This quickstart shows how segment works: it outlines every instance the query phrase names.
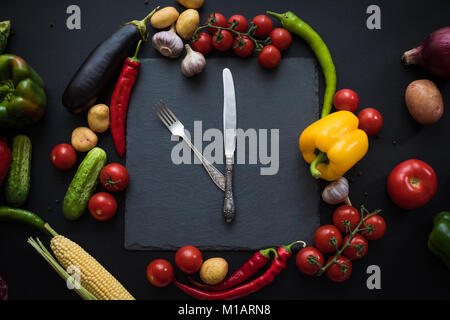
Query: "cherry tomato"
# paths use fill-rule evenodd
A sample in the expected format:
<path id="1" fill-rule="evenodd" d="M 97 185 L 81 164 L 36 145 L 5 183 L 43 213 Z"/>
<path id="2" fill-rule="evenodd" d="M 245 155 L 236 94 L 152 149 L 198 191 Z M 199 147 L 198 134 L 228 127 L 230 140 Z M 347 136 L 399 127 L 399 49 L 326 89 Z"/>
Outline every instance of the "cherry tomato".
<path id="1" fill-rule="evenodd" d="M 355 207 L 348 205 L 342 205 L 336 209 L 333 213 L 333 218 L 332 216 L 333 223 L 341 232 L 348 233 L 351 231 L 353 231 L 360 221 L 360 215 L 358 211 Z"/>
<path id="2" fill-rule="evenodd" d="M 331 265 L 325 272 L 326 275 L 331 281 L 336 282 L 342 282 L 346 280 L 351 276 L 352 270 L 352 264 L 348 258 L 342 255 L 340 255 L 336 258 L 336 262 Z M 331 256 L 327 261 L 327 264 L 335 257 Z"/>
<path id="3" fill-rule="evenodd" d="M 106 166 L 101 170 L 100 175 L 100 181 L 102 186 L 107 190 L 111 192 L 118 192 L 124 190 L 128 186 L 129 180 L 129 174 L 127 169 L 122 165 L 118 163 L 111 163 Z"/>
<path id="4" fill-rule="evenodd" d="M 207 54 L 211 52 L 213 50 L 212 39 L 211 35 L 205 32 L 200 32 L 198 35 L 198 39 L 192 43 L 194 50 L 202 53 L 203 54 Z"/>
<path id="5" fill-rule="evenodd" d="M 342 241 L 342 237 L 341 233 L 338 228 L 332 225 L 323 225 L 316 230 L 314 234 L 314 243 L 317 249 L 325 253 L 331 253 L 336 251 L 336 246 L 337 248 L 341 247 Z"/>
<path id="6" fill-rule="evenodd" d="M 365 220 L 365 225 L 362 229 L 367 229 L 360 232 L 367 240 L 377 240 L 381 238 L 384 234 L 386 230 L 386 223 L 384 219 L 384 218 L 379 215 L 374 215 Z"/>
<path id="7" fill-rule="evenodd" d="M 214 26 L 223 27 L 227 27 L 227 21 L 225 16 L 219 13 L 211 13 L 207 19 L 206 21 L 207 23 L 212 19 L 214 20 L 213 24 Z M 210 27 L 212 28 L 208 28 L 209 32 L 213 34 L 217 32 L 215 31 L 219 30 L 215 28 Z"/>
<path id="8" fill-rule="evenodd" d="M 241 37 L 235 37 L 234 41 L 233 42 L 233 50 L 238 56 L 242 57 L 246 57 L 251 56 L 255 48 L 254 42 L 249 38 L 247 36 L 243 36 Z M 239 42 L 240 38 L 243 43 L 243 44 L 240 48 Z"/>
<path id="9" fill-rule="evenodd" d="M 300 272 L 307 275 L 315 275 L 320 269 L 324 264 L 324 257 L 322 253 L 318 249 L 314 247 L 305 247 L 298 252 L 296 256 L 296 265 Z"/>
<path id="10" fill-rule="evenodd" d="M 356 92 L 350 89 L 342 89 L 335 93 L 334 100 L 333 100 L 335 108 L 340 111 L 344 110 L 352 112 L 356 111 L 359 105 L 359 97 Z"/>
<path id="11" fill-rule="evenodd" d="M 283 51 L 289 48 L 292 42 L 292 37 L 289 31 L 283 28 L 276 28 L 271 31 L 269 35 L 272 41 L 272 45 L 276 46 L 280 51 Z"/>
<path id="12" fill-rule="evenodd" d="M 212 40 L 213 38 L 212 44 L 216 50 L 221 51 L 226 51 L 230 49 L 232 47 L 233 43 L 233 37 L 230 31 L 224 30 L 218 30 L 213 36 Z"/>
<path id="13" fill-rule="evenodd" d="M 255 38 L 262 38 L 260 39 L 267 37 L 273 29 L 274 25 L 272 20 L 269 16 L 265 15 L 256 15 L 252 20 L 252 21 L 257 27 L 257 28 L 254 33 Z"/>
<path id="14" fill-rule="evenodd" d="M 187 274 L 192 274 L 198 271 L 201 266 L 203 261 L 202 256 L 200 250 L 193 246 L 184 246 L 177 251 L 175 257 L 175 262 L 178 267 L 182 271 Z"/>
<path id="15" fill-rule="evenodd" d="M 429 202 L 434 196 L 437 190 L 437 179 L 436 174 L 432 167 L 423 161 L 415 159 L 410 159 L 401 163 L 394 168 L 389 175 L 387 181 L 387 188 L 389 196 L 394 203 L 401 208 L 410 210 L 420 208 Z"/>
<path id="16" fill-rule="evenodd" d="M 52 149 L 51 154 L 51 162 L 57 169 L 62 170 L 68 170 L 74 167 L 77 159 L 77 154 L 75 150 L 71 145 L 67 144 L 59 144 Z"/>
<path id="17" fill-rule="evenodd" d="M 93 217 L 97 220 L 101 221 L 105 221 L 110 219 L 116 214 L 117 208 L 117 202 L 115 198 L 111 194 L 104 192 L 99 192 L 91 197 L 89 201 L 88 206 L 89 211 Z"/>
<path id="18" fill-rule="evenodd" d="M 383 120 L 382 116 L 379 111 L 373 108 L 365 108 L 358 113 L 359 124 L 359 128 L 364 131 L 365 131 L 368 136 L 371 136 L 377 134 L 381 129 L 383 124 Z"/>
<path id="19" fill-rule="evenodd" d="M 174 269 L 171 263 L 166 260 L 162 259 L 157 259 L 150 262 L 147 267 L 146 272 L 147 278 L 150 283 L 154 286 L 159 287 L 164 287 L 168 285 L 173 281 L 174 277 Z"/>
<path id="20" fill-rule="evenodd" d="M 227 27 L 230 27 L 231 25 L 234 21 L 238 23 L 239 24 L 232 29 L 234 30 L 241 33 L 246 33 L 248 29 L 248 22 L 246 18 L 244 16 L 240 15 L 232 15 L 228 20 Z"/>
<path id="21" fill-rule="evenodd" d="M 355 260 L 362 259 L 366 254 L 368 250 L 368 243 L 366 239 L 362 236 L 359 234 L 355 234 L 353 238 L 351 240 L 349 245 L 344 249 L 343 254 L 350 259 Z M 343 245 L 345 245 L 348 241 L 350 237 L 350 235 L 348 235 L 344 237 L 343 241 Z"/>
<path id="22" fill-rule="evenodd" d="M 281 60 L 281 54 L 279 50 L 275 46 L 271 45 L 266 45 L 262 50 L 258 57 L 259 64 L 266 68 L 273 68 L 279 65 L 279 64 Z"/>

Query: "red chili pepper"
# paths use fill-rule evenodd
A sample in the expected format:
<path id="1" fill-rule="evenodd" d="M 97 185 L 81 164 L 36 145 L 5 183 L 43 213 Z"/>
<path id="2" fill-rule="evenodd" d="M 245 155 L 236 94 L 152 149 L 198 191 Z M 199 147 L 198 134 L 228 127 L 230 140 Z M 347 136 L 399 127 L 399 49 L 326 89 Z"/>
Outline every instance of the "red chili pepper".
<path id="1" fill-rule="evenodd" d="M 244 297 L 261 289 L 272 282 L 279 273 L 286 267 L 288 259 L 290 258 L 292 254 L 291 247 L 300 242 L 298 241 L 286 246 L 282 246 L 277 249 L 278 256 L 273 260 L 271 265 L 266 272 L 259 277 L 245 284 L 228 290 L 211 292 L 202 290 L 185 284 L 180 283 L 174 279 L 174 284 L 183 291 L 194 298 L 205 300 L 230 300 Z M 304 247 L 306 244 L 303 241 Z"/>
<path id="2" fill-rule="evenodd" d="M 5 137 L 0 137 L 0 186 L 2 185 L 5 178 L 8 172 L 10 166 L 11 160 L 11 152 L 9 147 L 8 146 L 7 141 Z"/>
<path id="3" fill-rule="evenodd" d="M 125 131 L 127 110 L 129 101 L 138 73 L 140 62 L 137 57 L 141 44 L 142 40 L 140 40 L 137 46 L 134 57 L 125 58 L 125 62 L 111 98 L 110 108 L 111 126 L 111 131 L 115 147 L 120 157 L 123 158 L 126 151 Z"/>
<path id="4" fill-rule="evenodd" d="M 275 257 L 277 257 L 277 251 L 273 248 L 268 248 L 257 252 L 235 272 L 230 276 L 217 285 L 209 285 L 200 283 L 196 281 L 191 277 L 189 277 L 190 282 L 199 288 L 204 290 L 211 291 L 219 291 L 226 290 L 242 283 L 251 277 L 259 270 L 266 265 L 269 260 L 270 256 L 270 251 L 274 253 Z"/>

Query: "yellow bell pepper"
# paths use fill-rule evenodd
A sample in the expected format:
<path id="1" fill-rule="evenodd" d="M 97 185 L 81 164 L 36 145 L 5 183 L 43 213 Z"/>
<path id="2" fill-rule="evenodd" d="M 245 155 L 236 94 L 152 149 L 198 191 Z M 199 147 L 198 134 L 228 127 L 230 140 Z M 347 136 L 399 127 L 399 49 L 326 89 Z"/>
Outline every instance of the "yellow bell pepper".
<path id="1" fill-rule="evenodd" d="M 333 181 L 341 177 L 361 159 L 363 158 L 368 149 L 368 138 L 366 133 L 358 128 L 359 122 L 358 118 L 352 113 L 348 111 L 337 111 L 326 116 L 307 127 L 302 133 L 299 139 L 299 146 L 305 161 L 311 164 L 311 173 L 316 178 L 321 178 L 328 181 Z"/>

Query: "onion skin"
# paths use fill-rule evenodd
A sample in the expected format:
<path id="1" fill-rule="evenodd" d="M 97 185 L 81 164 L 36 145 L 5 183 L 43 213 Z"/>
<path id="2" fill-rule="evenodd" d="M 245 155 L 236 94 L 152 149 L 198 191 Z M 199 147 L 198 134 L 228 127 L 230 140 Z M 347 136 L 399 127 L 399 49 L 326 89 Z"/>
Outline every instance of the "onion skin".
<path id="1" fill-rule="evenodd" d="M 431 73 L 439 77 L 446 79 L 450 79 L 450 26 L 436 30 L 429 35 L 428 35 L 420 46 L 405 52 L 402 57 L 403 62 L 407 65 L 418 65 L 424 67 Z"/>

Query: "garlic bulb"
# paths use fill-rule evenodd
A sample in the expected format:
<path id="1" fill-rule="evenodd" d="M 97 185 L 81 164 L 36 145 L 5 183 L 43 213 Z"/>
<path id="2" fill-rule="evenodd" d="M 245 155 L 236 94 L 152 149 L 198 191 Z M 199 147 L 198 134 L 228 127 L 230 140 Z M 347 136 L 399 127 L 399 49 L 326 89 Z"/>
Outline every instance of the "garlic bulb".
<path id="1" fill-rule="evenodd" d="M 164 56 L 170 58 L 176 58 L 180 56 L 182 52 L 183 48 L 183 42 L 181 38 L 177 35 L 175 29 L 175 25 L 172 25 L 169 31 L 162 31 L 154 34 L 152 38 L 152 43 L 154 48 L 158 51 Z"/>
<path id="2" fill-rule="evenodd" d="M 202 72 L 206 65 L 206 60 L 203 54 L 199 52 L 195 51 L 187 44 L 185 46 L 187 53 L 181 64 L 181 70 L 183 74 L 187 77 L 189 77 L 193 76 Z"/>
<path id="3" fill-rule="evenodd" d="M 335 181 L 334 181 L 324 188 L 322 195 L 323 201 L 329 204 L 333 205 L 338 204 L 344 202 L 351 206 L 351 203 L 348 197 L 349 193 L 349 187 L 348 180 L 344 177 L 342 177 Z"/>

